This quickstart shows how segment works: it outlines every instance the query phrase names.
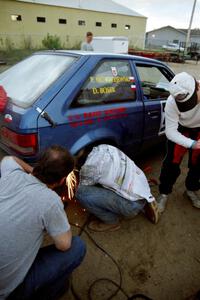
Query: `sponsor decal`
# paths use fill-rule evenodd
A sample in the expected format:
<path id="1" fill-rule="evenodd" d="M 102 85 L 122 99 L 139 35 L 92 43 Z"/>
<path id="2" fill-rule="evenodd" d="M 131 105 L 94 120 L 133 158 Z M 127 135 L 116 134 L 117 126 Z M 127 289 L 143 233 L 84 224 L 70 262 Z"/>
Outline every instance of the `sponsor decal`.
<path id="1" fill-rule="evenodd" d="M 131 90 L 136 91 L 136 85 L 134 84 L 131 85 Z"/>
<path id="2" fill-rule="evenodd" d="M 9 114 L 5 114 L 4 119 L 5 122 L 7 123 L 11 123 L 13 119 L 11 115 Z"/>
<path id="3" fill-rule="evenodd" d="M 112 75 L 115 77 L 119 76 L 118 75 L 117 68 L 115 67 L 111 67 Z"/>
<path id="4" fill-rule="evenodd" d="M 91 125 L 96 123 L 97 122 L 101 122 L 118 119 L 124 118 L 128 116 L 128 115 L 126 112 L 127 109 L 124 107 L 119 107 L 121 108 L 102 110 L 104 111 L 86 112 L 82 114 L 68 116 L 68 120 L 70 121 L 69 125 L 74 128 L 81 126 L 87 125 Z"/>

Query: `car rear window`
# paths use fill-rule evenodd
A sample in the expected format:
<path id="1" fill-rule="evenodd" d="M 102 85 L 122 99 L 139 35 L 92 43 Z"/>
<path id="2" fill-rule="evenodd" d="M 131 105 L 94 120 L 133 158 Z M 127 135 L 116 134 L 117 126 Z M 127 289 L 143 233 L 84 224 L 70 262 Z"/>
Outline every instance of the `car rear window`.
<path id="1" fill-rule="evenodd" d="M 37 54 L 28 58 L 17 64 L 1 74 L 0 75 L 0 85 L 2 85 L 6 91 L 8 96 L 14 104 L 24 108 L 31 106 L 46 89 L 56 80 L 61 76 L 63 72 L 67 70 L 73 63 L 78 57 L 50 54 Z"/>

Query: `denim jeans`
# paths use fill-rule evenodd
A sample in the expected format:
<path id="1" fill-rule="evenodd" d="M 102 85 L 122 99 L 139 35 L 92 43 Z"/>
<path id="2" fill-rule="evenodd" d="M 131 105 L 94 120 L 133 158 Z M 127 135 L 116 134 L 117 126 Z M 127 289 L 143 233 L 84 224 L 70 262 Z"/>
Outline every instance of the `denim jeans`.
<path id="1" fill-rule="evenodd" d="M 22 283 L 9 295 L 8 300 L 25 300 L 29 299 L 34 300 L 54 300 L 58 298 L 61 294 L 65 290 L 69 275 L 73 272 L 73 270 L 79 266 L 82 261 L 84 257 L 86 252 L 86 248 L 84 242 L 78 237 L 72 237 L 72 244 L 70 249 L 64 252 L 57 250 L 55 246 L 51 245 L 40 249 L 33 264 L 30 269 Z"/>
<path id="2" fill-rule="evenodd" d="M 146 201 L 144 199 L 136 201 L 131 201 L 124 198 L 120 196 L 114 192 L 108 189 L 98 186 L 93 186 L 79 185 L 76 195 L 77 200 L 81 203 L 81 205 L 87 209 L 91 213 L 97 217 L 105 223 L 110 224 L 114 224 L 118 222 L 120 216 L 129 217 L 133 217 L 137 215 L 144 208 Z"/>

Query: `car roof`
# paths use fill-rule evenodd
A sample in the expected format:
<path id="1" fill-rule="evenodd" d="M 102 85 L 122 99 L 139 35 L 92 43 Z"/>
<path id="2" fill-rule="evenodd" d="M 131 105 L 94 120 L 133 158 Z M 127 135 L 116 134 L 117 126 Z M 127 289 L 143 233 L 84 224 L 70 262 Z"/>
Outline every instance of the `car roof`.
<path id="1" fill-rule="evenodd" d="M 107 57 L 122 58 L 126 58 L 134 60 L 134 59 L 137 60 L 145 62 L 153 62 L 157 64 L 165 65 L 166 64 L 162 62 L 154 59 L 139 56 L 127 54 L 121 54 L 105 52 L 84 51 L 78 50 L 43 50 L 35 53 L 38 54 L 42 53 L 59 54 L 63 54 L 67 55 L 68 54 L 82 56 L 96 56 Z"/>

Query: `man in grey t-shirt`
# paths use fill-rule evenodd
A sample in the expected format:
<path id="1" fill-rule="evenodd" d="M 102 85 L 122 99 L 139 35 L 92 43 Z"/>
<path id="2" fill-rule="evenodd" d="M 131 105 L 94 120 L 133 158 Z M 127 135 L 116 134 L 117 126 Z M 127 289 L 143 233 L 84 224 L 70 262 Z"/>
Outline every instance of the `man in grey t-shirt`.
<path id="1" fill-rule="evenodd" d="M 52 146 L 42 155 L 34 169 L 16 157 L 6 157 L 1 161 L 0 196 L 0 300 L 5 299 L 46 299 L 45 295 L 48 293 L 48 299 L 55 299 L 65 288 L 69 274 L 80 264 L 85 254 L 85 246 L 79 237 L 72 237 L 69 223 L 65 213 L 61 199 L 53 190 L 63 184 L 69 173 L 73 170 L 74 164 L 74 160 L 67 150 L 58 146 Z M 45 231 L 52 237 L 54 244 L 40 249 L 43 240 L 43 236 Z"/>
<path id="2" fill-rule="evenodd" d="M 93 37 L 93 33 L 91 32 L 87 32 L 86 35 L 86 41 L 81 44 L 81 50 L 86 51 L 94 51 L 92 44 Z"/>

